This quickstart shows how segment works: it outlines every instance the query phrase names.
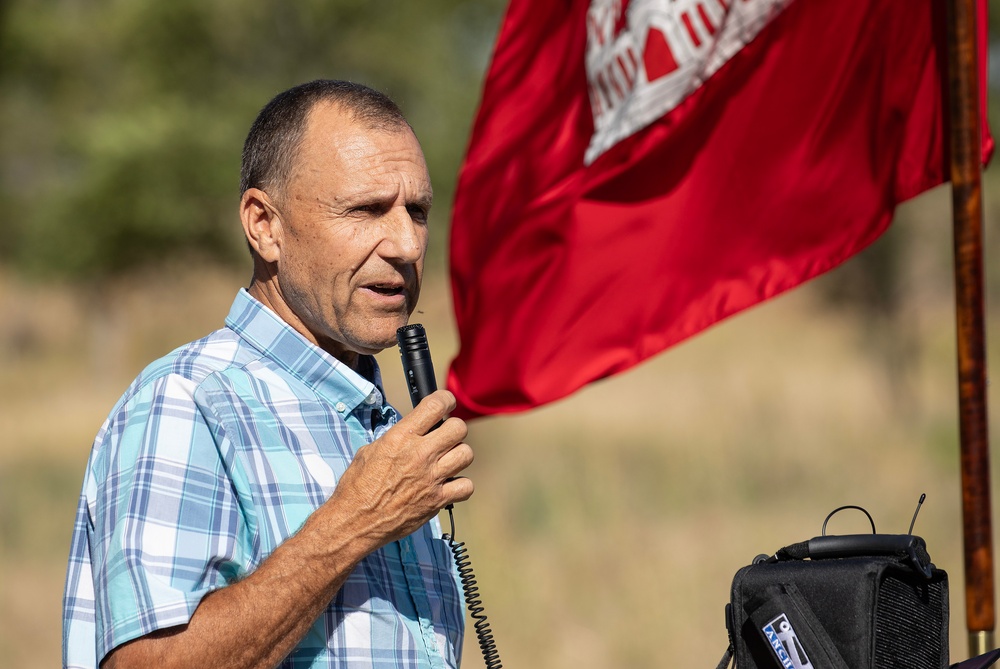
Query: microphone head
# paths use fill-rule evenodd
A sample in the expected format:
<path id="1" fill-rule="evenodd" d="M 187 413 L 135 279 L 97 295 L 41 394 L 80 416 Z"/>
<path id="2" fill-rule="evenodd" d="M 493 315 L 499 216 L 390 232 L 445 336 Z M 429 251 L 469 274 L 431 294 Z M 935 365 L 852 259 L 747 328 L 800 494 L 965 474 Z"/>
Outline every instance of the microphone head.
<path id="1" fill-rule="evenodd" d="M 414 352 L 422 350 L 429 350 L 428 344 L 424 327 L 420 324 L 410 324 L 397 329 L 396 334 L 398 344 L 402 352 Z"/>

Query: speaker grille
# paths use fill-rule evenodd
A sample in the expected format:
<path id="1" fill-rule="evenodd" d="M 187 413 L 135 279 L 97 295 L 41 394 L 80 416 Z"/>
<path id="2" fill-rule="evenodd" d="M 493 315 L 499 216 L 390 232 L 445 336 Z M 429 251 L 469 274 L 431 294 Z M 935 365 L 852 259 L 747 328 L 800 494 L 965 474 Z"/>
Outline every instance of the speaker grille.
<path id="1" fill-rule="evenodd" d="M 916 579 L 903 581 L 890 572 L 881 583 L 876 607 L 874 660 L 876 667 L 897 667 L 909 669 L 942 669 L 948 667 L 947 616 L 947 589 L 945 580 L 935 579 L 930 582 Z"/>

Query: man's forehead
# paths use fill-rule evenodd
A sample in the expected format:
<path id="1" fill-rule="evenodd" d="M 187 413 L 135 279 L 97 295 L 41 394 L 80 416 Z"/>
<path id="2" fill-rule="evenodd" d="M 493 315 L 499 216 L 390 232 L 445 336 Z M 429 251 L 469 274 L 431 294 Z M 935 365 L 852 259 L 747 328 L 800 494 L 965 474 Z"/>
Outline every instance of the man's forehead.
<path id="1" fill-rule="evenodd" d="M 424 162 L 422 149 L 412 129 L 405 123 L 395 125 L 373 124 L 337 103 L 316 103 L 310 112 L 300 148 L 300 153 L 314 153 L 335 152 L 347 158 L 361 158 L 368 154 L 378 154 L 390 146 L 402 153 L 409 152 L 422 163 Z"/>
<path id="2" fill-rule="evenodd" d="M 409 125 L 374 127 L 339 105 L 319 102 L 310 113 L 297 155 L 292 180 L 308 190 L 317 185 L 310 174 L 320 178 L 329 186 L 335 187 L 339 196 L 346 197 L 352 192 L 376 190 L 382 185 L 389 188 L 401 180 L 407 184 L 408 199 L 429 203 L 432 198 L 432 189 L 421 147 Z M 301 182 L 305 178 L 311 185 Z"/>
<path id="3" fill-rule="evenodd" d="M 333 99 L 319 99 L 313 103 L 306 117 L 315 113 L 334 115 L 367 129 L 389 131 L 412 130 L 408 123 L 401 115 L 395 114 L 381 108 L 364 104 L 354 104 L 350 102 Z"/>
<path id="4" fill-rule="evenodd" d="M 319 137 L 339 138 L 343 141 L 353 137 L 375 137 L 381 135 L 410 137 L 419 150 L 419 143 L 409 125 L 403 121 L 397 123 L 380 121 L 369 118 L 336 101 L 319 101 L 313 105 L 307 115 L 304 134 L 307 141 L 311 134 L 315 140 Z"/>

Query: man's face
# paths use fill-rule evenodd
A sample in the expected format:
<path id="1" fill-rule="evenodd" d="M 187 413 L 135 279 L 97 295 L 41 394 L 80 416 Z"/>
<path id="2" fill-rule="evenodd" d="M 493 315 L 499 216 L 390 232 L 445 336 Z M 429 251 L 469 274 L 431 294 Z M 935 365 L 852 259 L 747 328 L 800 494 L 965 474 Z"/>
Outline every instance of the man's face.
<path id="1" fill-rule="evenodd" d="M 280 252 L 276 272 L 285 319 L 315 343 L 340 359 L 351 360 L 354 353 L 373 354 L 394 344 L 396 329 L 406 324 L 418 298 L 428 237 L 427 219 L 432 199 L 431 182 L 419 143 L 408 127 L 374 131 L 334 105 L 322 102 L 313 108 L 288 183 L 276 200 L 281 220 Z"/>

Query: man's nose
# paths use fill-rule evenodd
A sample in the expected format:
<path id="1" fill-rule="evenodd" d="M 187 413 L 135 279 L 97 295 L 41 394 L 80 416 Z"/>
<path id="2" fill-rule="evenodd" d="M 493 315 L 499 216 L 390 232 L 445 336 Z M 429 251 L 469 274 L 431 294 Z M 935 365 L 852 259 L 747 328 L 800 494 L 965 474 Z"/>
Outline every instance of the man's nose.
<path id="1" fill-rule="evenodd" d="M 383 257 L 395 259 L 407 263 L 414 263 L 422 257 L 426 240 L 426 225 L 413 219 L 409 211 L 404 207 L 394 207 L 386 216 L 386 230 L 379 248 L 380 253 Z"/>

